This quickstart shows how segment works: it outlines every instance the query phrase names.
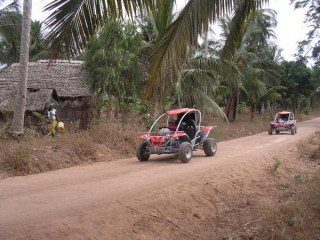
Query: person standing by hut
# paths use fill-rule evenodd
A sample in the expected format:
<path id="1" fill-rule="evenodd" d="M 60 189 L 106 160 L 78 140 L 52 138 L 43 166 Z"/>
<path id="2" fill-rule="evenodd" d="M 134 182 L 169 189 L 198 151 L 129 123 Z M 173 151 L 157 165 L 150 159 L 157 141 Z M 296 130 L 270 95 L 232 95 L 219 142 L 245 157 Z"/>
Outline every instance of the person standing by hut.
<path id="1" fill-rule="evenodd" d="M 48 131 L 49 129 L 49 133 L 48 135 L 54 136 L 56 132 L 57 123 L 57 119 L 56 112 L 57 112 L 53 105 L 50 105 L 48 109 L 47 116 L 47 118 L 49 122 L 49 126 Z"/>

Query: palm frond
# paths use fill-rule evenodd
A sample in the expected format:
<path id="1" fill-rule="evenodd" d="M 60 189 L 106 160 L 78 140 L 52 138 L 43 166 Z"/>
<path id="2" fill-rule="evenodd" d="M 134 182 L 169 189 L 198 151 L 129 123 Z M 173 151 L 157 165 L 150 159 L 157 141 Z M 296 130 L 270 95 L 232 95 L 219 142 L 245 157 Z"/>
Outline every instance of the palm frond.
<path id="1" fill-rule="evenodd" d="M 280 99 L 281 99 L 281 93 L 280 95 L 279 91 L 287 89 L 286 87 L 280 86 L 275 86 L 273 87 L 268 89 L 265 94 L 260 97 L 259 99 L 259 103 L 260 103 L 264 102 L 268 100 L 272 100 L 274 101 Z"/>
<path id="2" fill-rule="evenodd" d="M 224 112 L 214 100 L 202 91 L 198 90 L 198 93 L 202 95 L 202 96 L 206 101 L 210 107 L 211 111 L 217 116 L 224 120 L 224 121 L 228 122 L 228 119 Z"/>
<path id="3" fill-rule="evenodd" d="M 18 12 L 20 8 L 19 2 L 18 0 L 14 0 L 8 3 L 7 1 L 3 0 L 1 0 L 0 3 L 1 8 L 0 11 L 0 15 L 13 12 Z M 4 4 L 2 3 L 6 3 L 4 5 L 6 6 L 1 6 Z"/>
<path id="4" fill-rule="evenodd" d="M 54 0 L 45 7 L 45 11 L 52 11 L 52 14 L 44 21 L 50 31 L 48 38 L 51 44 L 50 52 L 51 52 L 53 58 L 57 58 L 59 54 L 66 52 L 72 55 L 77 55 L 83 50 L 90 38 L 104 22 L 108 18 L 123 18 L 126 16 L 134 17 L 136 11 L 144 7 L 148 8 L 152 6 L 152 1 L 148 0 L 70 0 Z"/>
<path id="5" fill-rule="evenodd" d="M 199 34 L 208 29 L 209 24 L 214 22 L 216 18 L 226 13 L 230 13 L 234 5 L 235 0 L 190 0 L 186 5 L 176 20 L 169 26 L 167 30 L 157 41 L 152 51 L 150 58 L 150 66 L 148 70 L 149 75 L 146 89 L 144 99 L 151 97 L 157 79 L 164 79 L 167 74 L 167 70 L 170 66 L 174 75 L 176 75 L 181 66 L 186 60 L 188 55 L 188 51 L 193 47 L 197 45 L 197 41 Z"/>

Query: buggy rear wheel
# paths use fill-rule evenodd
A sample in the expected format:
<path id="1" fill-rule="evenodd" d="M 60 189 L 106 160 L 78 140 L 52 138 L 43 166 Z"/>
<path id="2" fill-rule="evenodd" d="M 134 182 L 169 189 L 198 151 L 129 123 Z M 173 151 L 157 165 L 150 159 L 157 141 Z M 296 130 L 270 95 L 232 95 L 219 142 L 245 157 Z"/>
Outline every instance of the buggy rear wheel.
<path id="1" fill-rule="evenodd" d="M 188 142 L 182 142 L 179 148 L 179 156 L 180 160 L 184 163 L 188 163 L 191 160 L 193 153 L 192 145 Z"/>
<path id="2" fill-rule="evenodd" d="M 293 125 L 291 128 L 291 135 L 294 135 L 296 130 L 295 131 L 295 127 Z"/>
<path id="3" fill-rule="evenodd" d="M 143 143 L 138 144 L 136 148 L 136 157 L 137 157 L 139 161 L 145 161 L 149 160 L 150 154 L 150 153 L 146 151 L 147 143 L 143 142 Z"/>
<path id="4" fill-rule="evenodd" d="M 271 135 L 272 135 L 272 130 L 271 126 L 268 130 L 268 134 Z"/>
<path id="5" fill-rule="evenodd" d="M 209 138 L 205 140 L 203 144 L 203 148 L 204 152 L 206 155 L 207 156 L 214 156 L 217 151 L 217 145 L 215 140 L 211 138 Z"/>

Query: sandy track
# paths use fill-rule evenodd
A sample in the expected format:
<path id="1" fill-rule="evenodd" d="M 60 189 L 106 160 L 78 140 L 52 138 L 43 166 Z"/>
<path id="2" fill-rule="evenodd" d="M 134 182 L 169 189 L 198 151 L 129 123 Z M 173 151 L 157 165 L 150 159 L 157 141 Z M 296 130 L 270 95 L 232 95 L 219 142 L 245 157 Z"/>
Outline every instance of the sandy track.
<path id="1" fill-rule="evenodd" d="M 142 206 L 151 205 L 153 201 L 157 201 L 181 194 L 192 194 L 192 184 L 207 175 L 218 176 L 214 179 L 215 183 L 229 181 L 232 176 L 254 175 L 257 169 L 263 167 L 265 161 L 275 155 L 282 155 L 301 140 L 320 130 L 320 118 L 298 124 L 298 134 L 293 136 L 288 133 L 270 136 L 265 132 L 252 136 L 218 143 L 218 153 L 212 158 L 205 157 L 202 151 L 196 152 L 192 160 L 187 164 L 183 164 L 174 156 L 169 155 L 157 156 L 152 155 L 150 161 L 141 163 L 135 159 L 126 159 L 70 168 L 31 176 L 8 178 L 0 181 L 0 239 L 129 239 L 150 239 L 147 235 L 139 234 L 132 237 L 132 225 L 136 223 L 136 218 Z"/>

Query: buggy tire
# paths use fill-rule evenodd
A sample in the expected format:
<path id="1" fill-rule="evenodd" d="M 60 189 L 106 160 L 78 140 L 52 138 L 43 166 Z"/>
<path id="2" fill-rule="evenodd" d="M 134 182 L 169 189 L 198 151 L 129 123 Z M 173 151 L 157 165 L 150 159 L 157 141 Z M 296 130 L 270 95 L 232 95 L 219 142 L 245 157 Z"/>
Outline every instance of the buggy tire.
<path id="1" fill-rule="evenodd" d="M 279 131 L 274 131 L 277 133 L 275 134 L 279 134 L 281 132 Z"/>
<path id="2" fill-rule="evenodd" d="M 138 144 L 136 148 L 136 156 L 139 161 L 148 161 L 150 156 L 150 153 L 146 152 L 147 143 L 143 142 L 143 143 Z"/>
<path id="3" fill-rule="evenodd" d="M 206 155 L 207 156 L 214 156 L 216 154 L 217 150 L 217 144 L 215 140 L 211 138 L 206 139 L 203 143 L 203 148 L 204 152 Z"/>
<path id="4" fill-rule="evenodd" d="M 179 156 L 180 160 L 184 163 L 188 163 L 191 160 L 193 153 L 192 145 L 188 142 L 182 142 L 179 148 Z"/>
<path id="5" fill-rule="evenodd" d="M 294 135 L 296 130 L 295 129 L 294 125 L 292 128 L 291 126 L 291 135 Z"/>
<path id="6" fill-rule="evenodd" d="M 268 130 L 268 134 L 271 135 L 272 135 L 272 130 L 271 126 Z"/>

